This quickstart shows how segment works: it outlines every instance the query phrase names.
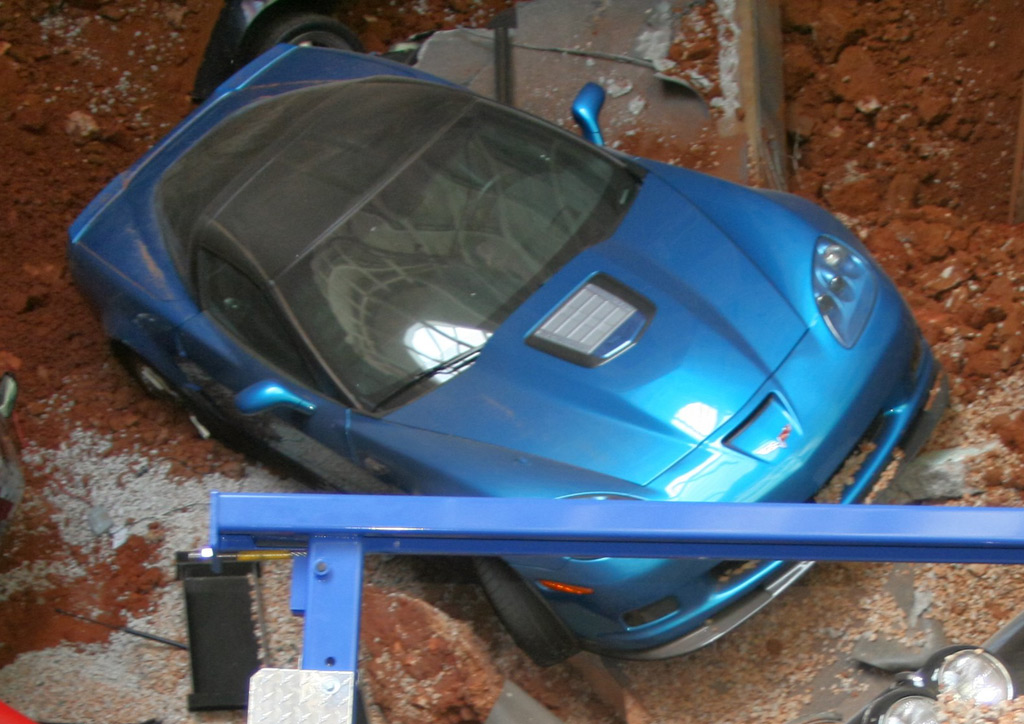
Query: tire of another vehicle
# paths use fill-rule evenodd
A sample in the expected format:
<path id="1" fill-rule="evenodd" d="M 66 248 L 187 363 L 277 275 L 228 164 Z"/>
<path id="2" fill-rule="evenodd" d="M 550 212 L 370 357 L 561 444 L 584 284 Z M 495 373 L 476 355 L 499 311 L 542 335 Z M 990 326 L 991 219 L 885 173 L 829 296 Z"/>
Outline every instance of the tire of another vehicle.
<path id="1" fill-rule="evenodd" d="M 362 52 L 363 48 L 357 36 L 345 25 L 332 17 L 318 13 L 309 12 L 280 16 L 269 20 L 260 27 L 254 29 L 252 38 L 249 44 L 251 59 L 259 55 L 280 43 L 286 43 L 358 51 Z"/>
<path id="2" fill-rule="evenodd" d="M 474 562 L 479 579 L 498 616 L 518 646 L 539 666 L 550 666 L 561 662 L 579 651 L 580 647 L 576 638 L 566 626 L 554 613 L 538 592 L 534 590 L 506 562 L 496 558 L 476 558 Z"/>

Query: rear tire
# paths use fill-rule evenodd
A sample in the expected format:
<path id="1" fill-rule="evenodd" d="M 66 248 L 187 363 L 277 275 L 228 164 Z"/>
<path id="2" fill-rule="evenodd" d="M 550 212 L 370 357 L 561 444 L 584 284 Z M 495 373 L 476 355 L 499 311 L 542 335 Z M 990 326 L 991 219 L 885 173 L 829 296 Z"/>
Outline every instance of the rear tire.
<path id="1" fill-rule="evenodd" d="M 346 25 L 327 15 L 312 12 L 282 15 L 267 20 L 262 26 L 255 28 L 249 45 L 250 51 L 247 57 L 254 58 L 280 43 L 330 48 L 361 52 L 363 48 L 358 38 Z"/>
<path id="2" fill-rule="evenodd" d="M 579 642 L 562 620 L 557 617 L 542 596 L 505 562 L 496 558 L 476 558 L 474 562 L 481 583 L 499 618 L 519 647 L 539 666 L 549 666 L 562 662 L 580 650 Z"/>

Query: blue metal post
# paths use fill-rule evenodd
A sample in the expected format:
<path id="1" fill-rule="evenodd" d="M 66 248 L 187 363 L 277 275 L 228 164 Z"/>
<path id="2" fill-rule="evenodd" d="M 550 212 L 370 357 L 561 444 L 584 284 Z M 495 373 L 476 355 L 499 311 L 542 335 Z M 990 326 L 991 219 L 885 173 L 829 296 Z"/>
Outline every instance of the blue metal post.
<path id="1" fill-rule="evenodd" d="M 356 671 L 363 560 L 362 547 L 358 539 L 317 538 L 310 541 L 309 554 L 305 561 L 306 575 L 304 581 L 296 575 L 298 585 L 306 584 L 305 605 L 298 609 L 293 596 L 293 611 L 302 613 L 305 617 L 302 665 L 304 669 Z"/>

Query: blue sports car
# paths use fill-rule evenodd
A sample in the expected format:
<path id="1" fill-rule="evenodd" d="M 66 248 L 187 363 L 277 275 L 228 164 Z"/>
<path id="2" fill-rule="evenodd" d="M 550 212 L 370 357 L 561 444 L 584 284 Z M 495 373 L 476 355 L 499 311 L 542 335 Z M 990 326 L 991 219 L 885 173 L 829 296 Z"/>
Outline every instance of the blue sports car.
<path id="1" fill-rule="evenodd" d="M 466 495 L 700 501 L 813 501 L 827 488 L 842 503 L 862 500 L 895 457 L 912 455 L 942 412 L 943 377 L 900 295 L 855 236 L 817 206 L 788 194 L 748 188 L 603 148 L 595 121 L 603 94 L 587 85 L 574 110 L 590 141 L 414 70 L 374 57 L 318 48 L 279 46 L 247 66 L 92 202 L 70 228 L 70 264 L 78 286 L 97 309 L 118 353 L 149 389 L 181 400 L 213 432 L 244 437 L 298 462 L 321 480 L 345 490 L 364 469 L 382 489 L 415 494 Z M 764 561 L 581 559 L 540 557 L 477 561 L 483 585 L 516 639 L 539 663 L 555 663 L 579 648 L 635 658 L 668 657 L 701 647 L 740 623 L 797 579 L 809 565 Z"/>

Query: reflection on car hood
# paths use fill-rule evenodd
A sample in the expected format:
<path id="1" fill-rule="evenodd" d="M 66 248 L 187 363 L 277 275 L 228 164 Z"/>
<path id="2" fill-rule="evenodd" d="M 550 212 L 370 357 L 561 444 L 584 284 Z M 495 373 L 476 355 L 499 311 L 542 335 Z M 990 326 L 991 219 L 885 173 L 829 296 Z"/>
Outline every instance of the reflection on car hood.
<path id="1" fill-rule="evenodd" d="M 389 421 L 509 448 L 645 485 L 730 420 L 781 363 L 807 329 L 787 301 L 739 248 L 678 192 L 651 174 L 626 218 L 610 239 L 580 254 L 554 276 L 501 326 L 473 367 L 431 393 L 389 415 Z M 654 306 L 649 325 L 633 346 L 597 367 L 583 366 L 527 344 L 526 340 L 547 317 L 597 273 L 612 279 Z"/>

